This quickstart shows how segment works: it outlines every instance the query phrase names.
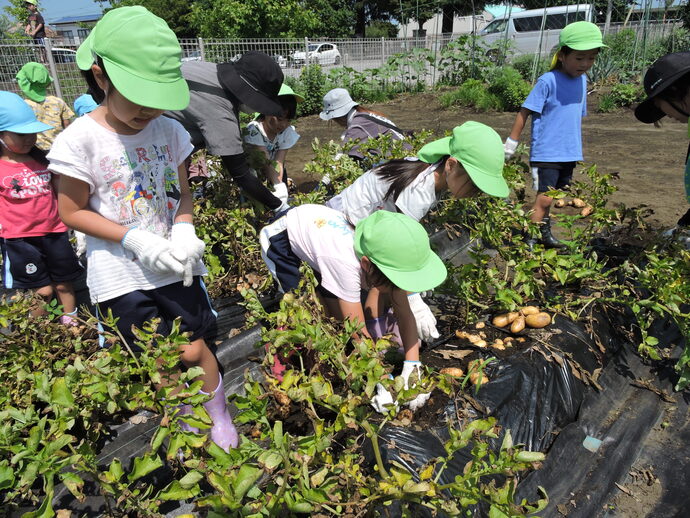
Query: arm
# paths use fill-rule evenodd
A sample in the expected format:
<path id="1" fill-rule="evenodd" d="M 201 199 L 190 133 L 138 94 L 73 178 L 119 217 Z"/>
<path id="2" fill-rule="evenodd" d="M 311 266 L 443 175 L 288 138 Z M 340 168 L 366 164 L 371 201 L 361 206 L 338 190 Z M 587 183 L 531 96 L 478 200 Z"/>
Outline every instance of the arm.
<path id="1" fill-rule="evenodd" d="M 222 156 L 221 159 L 225 167 L 233 179 L 242 190 L 246 194 L 253 199 L 262 203 L 273 210 L 279 208 L 282 204 L 281 200 L 276 197 L 262 184 L 260 180 L 251 174 L 244 153 L 236 155 Z"/>
<path id="2" fill-rule="evenodd" d="M 85 182 L 64 175 L 60 180 L 58 194 L 58 208 L 60 217 L 67 226 L 89 235 L 115 242 L 120 242 L 128 230 L 127 228 L 107 219 L 88 208 L 89 192 L 89 185 Z"/>
<path id="3" fill-rule="evenodd" d="M 288 178 L 283 178 L 284 174 L 284 166 L 286 159 L 288 149 L 281 149 L 276 152 L 275 161 L 275 168 L 272 163 L 270 166 L 271 168 L 275 172 L 277 180 L 275 183 L 282 181 L 286 181 Z"/>
<path id="4" fill-rule="evenodd" d="M 392 305 L 394 314 L 397 320 L 404 348 L 406 361 L 419 361 L 419 356 L 420 340 L 418 336 L 416 323 L 414 315 L 410 308 L 407 292 L 396 288 L 391 292 Z"/>
<path id="5" fill-rule="evenodd" d="M 193 222 L 193 201 L 187 176 L 186 161 L 178 166 L 178 173 L 180 188 L 180 200 L 177 212 L 174 221 L 174 223 L 182 222 L 191 223 Z"/>
<path id="6" fill-rule="evenodd" d="M 37 24 L 35 29 L 32 34 L 32 37 L 36 37 L 35 36 L 39 31 L 43 29 L 44 25 L 43 23 L 38 23 L 40 24 Z"/>
<path id="7" fill-rule="evenodd" d="M 527 119 L 530 115 L 532 113 L 529 109 L 522 107 L 518 113 L 514 122 L 509 138 L 518 141 L 523 130 L 526 124 Z"/>
<path id="8" fill-rule="evenodd" d="M 274 167 L 267 148 L 264 146 L 249 144 L 245 144 L 249 152 L 250 158 L 254 153 L 258 153 L 261 158 L 261 162 L 257 156 L 256 164 L 252 163 L 253 169 L 259 169 L 271 183 L 272 186 L 280 182 L 280 178 L 282 174 L 282 169 L 278 168 L 278 171 Z"/>

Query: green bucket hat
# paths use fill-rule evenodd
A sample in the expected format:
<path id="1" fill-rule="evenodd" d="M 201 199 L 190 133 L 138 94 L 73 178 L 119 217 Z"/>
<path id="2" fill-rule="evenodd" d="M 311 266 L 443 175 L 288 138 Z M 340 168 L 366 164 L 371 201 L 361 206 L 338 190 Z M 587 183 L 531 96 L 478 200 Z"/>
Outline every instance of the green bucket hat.
<path id="1" fill-rule="evenodd" d="M 128 100 L 145 107 L 164 110 L 182 110 L 189 105 L 189 88 L 180 71 L 181 61 L 181 48 L 175 35 L 164 20 L 156 16 L 140 5 L 117 8 L 107 12 L 96 25 L 77 51 L 77 63 L 80 69 L 87 70 L 94 64 L 97 56 L 102 58 L 106 71 L 115 88 Z"/>
<path id="2" fill-rule="evenodd" d="M 282 96 L 290 95 L 294 97 L 297 103 L 301 103 L 304 101 L 304 97 L 294 92 L 291 87 L 284 83 L 283 83 L 280 88 L 278 95 L 279 97 Z"/>
<path id="3" fill-rule="evenodd" d="M 48 70 L 43 64 L 35 62 L 28 62 L 23 66 L 16 75 L 17 82 L 20 88 L 26 97 L 36 102 L 43 102 L 46 97 L 46 88 L 53 82 L 53 78 L 49 74 Z"/>
<path id="4" fill-rule="evenodd" d="M 559 39 L 559 47 L 566 46 L 574 50 L 584 51 L 604 47 L 608 47 L 603 43 L 602 34 L 598 26 L 593 23 L 585 21 L 578 21 L 568 25 L 560 32 Z"/>
<path id="5" fill-rule="evenodd" d="M 446 268 L 441 259 L 431 250 L 428 236 L 422 225 L 408 216 L 383 210 L 379 210 L 358 222 L 355 229 L 354 246 L 358 258 L 364 256 L 368 257 L 394 285 L 401 289 L 412 292 L 418 292 L 432 289 L 442 283 L 447 275 Z"/>
<path id="6" fill-rule="evenodd" d="M 417 155 L 420 160 L 432 164 L 449 155 L 457 159 L 467 172 L 475 185 L 484 192 L 492 196 L 505 197 L 509 195 L 509 188 L 503 176 L 503 169 L 505 158 L 505 154 L 502 141 L 498 133 L 485 124 L 473 121 L 469 121 L 453 129 L 452 136 L 433 141 L 421 148 Z"/>

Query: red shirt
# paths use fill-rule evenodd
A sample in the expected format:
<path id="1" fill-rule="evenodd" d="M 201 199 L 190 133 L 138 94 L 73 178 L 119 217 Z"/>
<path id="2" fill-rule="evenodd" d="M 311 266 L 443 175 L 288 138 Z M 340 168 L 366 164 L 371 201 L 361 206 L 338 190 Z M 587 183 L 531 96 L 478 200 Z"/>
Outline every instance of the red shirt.
<path id="1" fill-rule="evenodd" d="M 33 160 L 22 163 L 16 163 L 0 160 L 0 238 L 10 238 L 40 236 L 50 233 L 65 232 L 67 228 L 58 216 L 57 199 L 51 183 L 52 174 L 46 167 Z"/>

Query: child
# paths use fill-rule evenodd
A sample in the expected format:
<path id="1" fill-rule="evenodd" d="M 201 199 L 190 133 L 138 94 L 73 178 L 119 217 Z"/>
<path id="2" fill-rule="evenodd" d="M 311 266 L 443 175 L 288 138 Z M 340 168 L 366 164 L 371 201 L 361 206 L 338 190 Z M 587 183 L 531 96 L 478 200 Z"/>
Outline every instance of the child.
<path id="1" fill-rule="evenodd" d="M 453 135 L 431 142 L 423 147 L 415 159 L 391 160 L 363 174 L 352 184 L 325 204 L 342 212 L 352 226 L 377 210 L 400 212 L 418 221 L 422 219 L 435 204 L 443 193 L 448 192 L 456 199 L 471 197 L 483 192 L 493 196 L 506 197 L 510 191 L 503 177 L 504 153 L 500 137 L 493 129 L 479 122 L 470 121 L 454 128 Z M 419 337 L 427 342 L 439 336 L 435 326 L 436 319 L 419 294 L 411 294 L 409 300 L 417 322 Z M 376 289 L 369 292 L 368 304 L 374 304 Z M 388 319 L 387 328 L 394 331 L 394 323 Z"/>
<path id="2" fill-rule="evenodd" d="M 657 59 L 646 72 L 644 79 L 644 87 L 648 98 L 635 108 L 635 117 L 643 123 L 655 123 L 664 117 L 668 116 L 685 124 L 690 124 L 690 51 L 667 54 Z M 686 199 L 690 204 L 690 150 L 689 145 L 686 161 L 684 179 Z M 687 229 L 690 225 L 690 208 L 678 219 L 677 226 L 681 229 Z"/>
<path id="3" fill-rule="evenodd" d="M 327 315 L 342 321 L 347 318 L 362 325 L 367 324 L 361 331 L 364 336 L 372 336 L 367 327 L 381 328 L 379 324 L 369 321 L 386 317 L 384 312 L 362 306 L 360 295 L 362 289 L 376 288 L 388 298 L 399 327 L 405 358 L 403 377 L 406 383 L 410 375 L 421 368 L 419 360 L 420 341 L 416 330 L 415 317 L 411 310 L 407 295 L 407 291 L 418 292 L 434 288 L 446 278 L 446 269 L 440 258 L 431 251 L 427 234 L 421 225 L 406 215 L 385 211 L 377 211 L 359 222 L 355 228 L 349 224 L 342 213 L 331 208 L 319 205 L 306 204 L 291 209 L 273 223 L 262 229 L 260 236 L 263 258 L 283 293 L 298 287 L 300 261 L 306 261 L 315 271 L 319 284 L 317 292 Z M 421 406 L 426 400 L 417 402 Z"/>
<path id="4" fill-rule="evenodd" d="M 81 275 L 82 269 L 72 249 L 65 224 L 59 219 L 57 202 L 47 161 L 35 147 L 37 133 L 47 130 L 49 126 L 38 121 L 30 107 L 16 94 L 2 90 L 0 94 L 0 241 L 3 259 L 3 281 L 6 288 L 34 289 L 45 302 L 50 302 L 55 292 L 64 312 L 59 321 L 66 325 L 78 325 L 73 317 L 77 314 L 75 296 L 71 282 Z M 46 314 L 43 310 L 37 310 L 34 315 Z"/>
<path id="5" fill-rule="evenodd" d="M 26 102 L 31 106 L 39 121 L 52 127 L 48 130 L 39 134 L 36 147 L 46 152 L 49 150 L 57 135 L 69 125 L 70 121 L 75 115 L 65 101 L 57 97 L 46 94 L 46 90 L 53 80 L 45 66 L 36 62 L 28 62 L 20 69 L 16 76 L 17 81 L 22 91 L 27 98 Z"/>
<path id="6" fill-rule="evenodd" d="M 322 120 L 332 120 L 345 129 L 341 136 L 343 143 L 358 140 L 364 141 L 382 135 L 390 135 L 395 140 L 402 140 L 404 136 L 403 131 L 398 128 L 387 118 L 382 114 L 366 108 L 353 101 L 348 91 L 343 88 L 335 88 L 326 93 L 323 99 L 323 111 L 319 114 Z M 364 157 L 358 144 L 348 152 L 348 156 L 358 161 L 362 161 Z M 368 152 L 380 155 L 380 150 L 367 149 Z"/>
<path id="7" fill-rule="evenodd" d="M 287 190 L 287 172 L 285 166 L 285 162 L 288 150 L 296 144 L 300 137 L 290 122 L 296 116 L 296 105 L 305 99 L 297 94 L 287 85 L 283 84 L 279 92 L 278 101 L 284 110 L 282 116 L 262 115 L 247 125 L 244 142 L 257 151 L 268 161 L 262 170 L 275 190 Z"/>
<path id="8" fill-rule="evenodd" d="M 157 317 L 162 320 L 157 332 L 164 334 L 170 331 L 174 319 L 181 316 L 181 331 L 190 333 L 190 343 L 180 346 L 180 359 L 186 367 L 202 366 L 203 393 L 214 393 L 213 398 L 204 404 L 213 422 L 210 438 L 225 450 L 238 445 L 238 436 L 227 409 L 222 380 L 215 357 L 203 339 L 214 324 L 215 317 L 200 276 L 206 272 L 201 261 L 205 244 L 196 236 L 192 220 L 192 204 L 184 163 L 192 148 L 188 134 L 177 121 L 160 116 L 164 110 L 183 109 L 189 101 L 188 86 L 180 72 L 181 49 L 175 36 L 164 21 L 140 6 L 117 8 L 107 12 L 78 49 L 77 64 L 86 74 L 90 86 L 99 88 L 106 94 L 103 103 L 90 113 L 78 119 L 58 137 L 49 155 L 50 169 L 62 175 L 59 192 L 59 210 L 64 222 L 87 235 L 88 283 L 93 301 L 103 315 L 110 309 L 119 320 L 116 326 L 128 342 L 134 342 L 131 326 L 141 327 L 143 323 Z M 191 410 L 185 405 L 180 412 L 187 413 Z"/>
<path id="9" fill-rule="evenodd" d="M 599 28 L 591 22 L 580 21 L 568 25 L 560 32 L 559 49 L 553 58 L 551 70 L 540 77 L 518 113 L 511 132 L 505 143 L 506 158 L 512 157 L 517 147 L 519 138 L 528 117 L 532 115 L 530 158 L 537 196 L 532 209 L 531 220 L 540 225 L 541 240 L 535 239 L 530 236 L 526 240 L 530 247 L 539 242 L 548 248 L 563 248 L 563 244 L 552 236 L 550 221 L 550 207 L 553 199 L 545 194 L 549 190 L 566 188 L 570 183 L 576 162 L 583 160 L 582 151 L 581 118 L 586 115 L 586 72 L 592 67 L 601 47 L 605 47 Z"/>

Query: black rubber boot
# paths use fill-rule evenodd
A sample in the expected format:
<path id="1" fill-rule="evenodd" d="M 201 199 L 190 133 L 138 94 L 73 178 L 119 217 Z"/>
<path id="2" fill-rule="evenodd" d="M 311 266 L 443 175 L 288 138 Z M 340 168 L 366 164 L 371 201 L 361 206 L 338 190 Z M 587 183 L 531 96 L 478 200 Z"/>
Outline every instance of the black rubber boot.
<path id="1" fill-rule="evenodd" d="M 533 250 L 534 246 L 540 242 L 540 240 L 530 234 L 528 230 L 523 233 L 523 240 L 530 250 Z"/>
<path id="2" fill-rule="evenodd" d="M 565 248 L 566 245 L 554 238 L 551 232 L 551 226 L 550 217 L 545 217 L 542 221 L 540 226 L 541 238 L 539 241 L 544 247 L 549 248 Z"/>

